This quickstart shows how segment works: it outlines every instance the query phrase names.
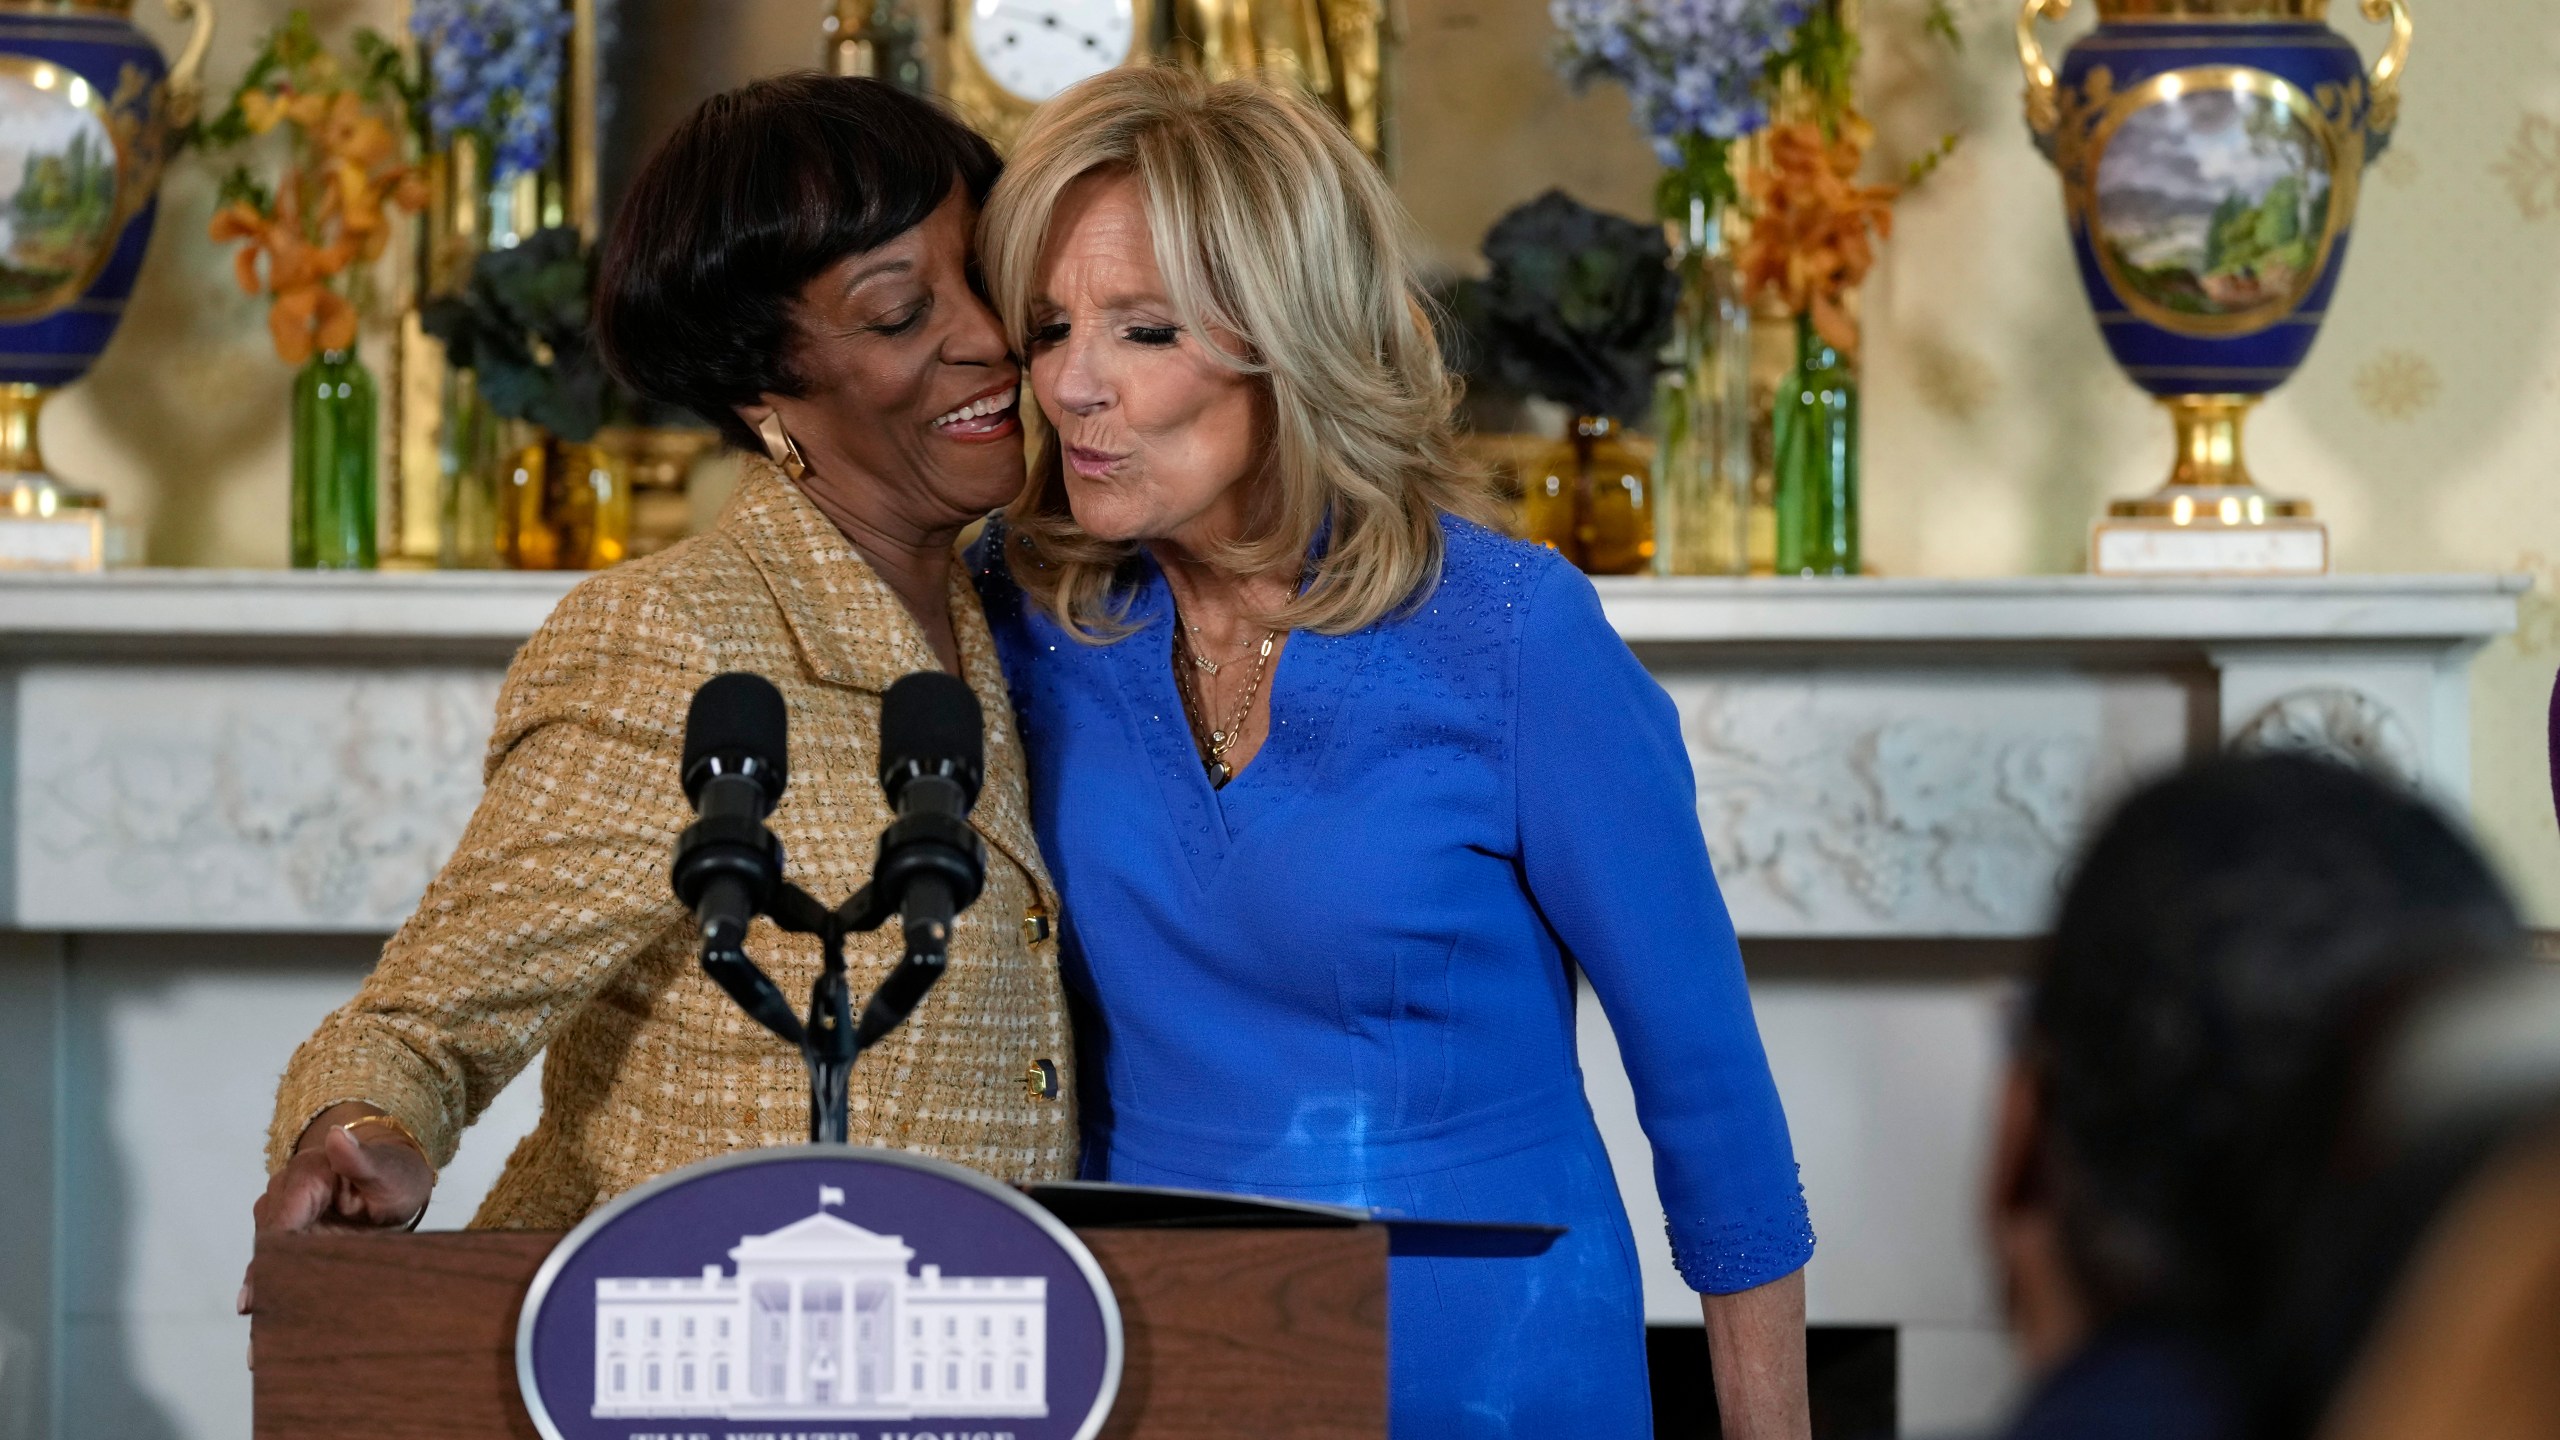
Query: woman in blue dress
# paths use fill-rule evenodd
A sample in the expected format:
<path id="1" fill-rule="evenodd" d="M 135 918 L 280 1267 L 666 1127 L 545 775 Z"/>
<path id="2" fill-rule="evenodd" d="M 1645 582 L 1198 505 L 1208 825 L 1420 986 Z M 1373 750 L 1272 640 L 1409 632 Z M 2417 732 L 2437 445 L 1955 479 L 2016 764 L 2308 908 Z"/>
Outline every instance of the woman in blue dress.
<path id="1" fill-rule="evenodd" d="M 1486 502 L 1455 457 L 1450 382 L 1415 294 L 1400 212 L 1375 169 L 1327 117 L 1291 94 L 1157 69 L 1114 72 L 1068 92 L 1034 117 L 983 215 L 981 263 L 1050 428 L 1025 492 L 973 556 L 1028 748 L 1035 824 L 1063 896 L 1066 980 L 1077 998 L 1087 1176 L 1381 1207 L 1419 1218 L 1554 1222 L 1570 1230 L 1537 1258 L 1397 1257 L 1389 1275 L 1391 1414 L 1398 1437 L 1650 1437 L 1638 1265 L 1574 1055 L 1574 969 L 1588 976 L 1615 1029 L 1635 1087 L 1682 1275 L 1701 1293 L 1727 1436 L 1805 1436 L 1801 1275 L 1813 1243 L 1785 1124 L 1694 810 L 1694 786 L 1672 705 L 1607 624 L 1589 582 L 1556 557 L 1477 524 Z"/>

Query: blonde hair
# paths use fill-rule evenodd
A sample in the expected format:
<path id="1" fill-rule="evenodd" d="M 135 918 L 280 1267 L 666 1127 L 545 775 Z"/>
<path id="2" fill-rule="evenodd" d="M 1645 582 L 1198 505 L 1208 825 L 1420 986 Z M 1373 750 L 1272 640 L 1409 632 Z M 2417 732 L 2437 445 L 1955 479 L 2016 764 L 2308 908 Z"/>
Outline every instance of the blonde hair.
<path id="1" fill-rule="evenodd" d="M 1244 79 L 1211 84 L 1185 71 L 1163 67 L 1114 70 L 1069 88 L 1034 114 L 982 212 L 979 253 L 993 303 L 1018 353 L 1027 353 L 1035 275 L 1057 204 L 1075 180 L 1097 173 L 1129 173 L 1140 184 L 1157 262 L 1177 317 L 1213 356 L 1261 382 L 1272 420 L 1271 454 L 1246 508 L 1245 532 L 1207 560 L 1236 575 L 1262 574 L 1302 564 L 1320 533 L 1327 540 L 1302 589 L 1269 623 L 1336 634 L 1358 630 L 1429 594 L 1443 561 L 1442 512 L 1489 520 L 1490 494 L 1460 456 L 1452 419 L 1458 395 L 1420 297 L 1404 215 L 1381 175 L 1332 118 L 1293 90 Z M 1097 642 L 1124 632 L 1127 597 L 1115 581 L 1136 547 L 1097 539 L 1077 527 L 1067 503 L 1055 433 L 1042 440 L 1023 494 L 1008 508 L 1010 563 L 1019 584 L 1072 633 Z M 1238 336 L 1240 354 L 1209 339 L 1214 329 Z"/>

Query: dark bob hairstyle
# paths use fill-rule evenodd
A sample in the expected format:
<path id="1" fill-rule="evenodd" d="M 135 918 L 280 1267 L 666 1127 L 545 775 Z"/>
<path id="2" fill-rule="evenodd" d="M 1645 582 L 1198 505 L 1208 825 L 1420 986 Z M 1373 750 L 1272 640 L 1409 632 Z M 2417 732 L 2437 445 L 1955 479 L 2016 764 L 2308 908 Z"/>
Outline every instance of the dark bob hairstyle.
<path id="1" fill-rule="evenodd" d="M 734 409 L 770 394 L 799 395 L 808 387 L 791 365 L 797 347 L 792 308 L 806 282 L 845 257 L 876 248 L 923 221 L 959 187 L 982 201 L 1002 166 L 990 144 L 936 104 L 873 80 L 803 72 L 765 79 L 714 97 L 695 110 L 648 160 L 624 197 L 602 254 L 595 309 L 598 344 L 613 373 L 644 396 L 690 410 L 718 428 L 731 444 L 759 453 L 762 444 Z"/>

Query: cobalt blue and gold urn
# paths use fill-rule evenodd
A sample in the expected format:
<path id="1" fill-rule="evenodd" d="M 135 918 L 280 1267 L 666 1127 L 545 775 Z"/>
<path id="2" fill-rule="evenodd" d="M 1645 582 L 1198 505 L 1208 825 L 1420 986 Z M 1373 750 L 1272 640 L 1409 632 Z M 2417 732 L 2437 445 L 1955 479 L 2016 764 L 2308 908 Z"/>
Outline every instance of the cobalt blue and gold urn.
<path id="1" fill-rule="evenodd" d="M 95 499 L 63 486 L 47 473 L 36 443 L 38 411 L 51 391 L 82 378 L 109 342 L 121 319 L 151 235 L 156 192 L 173 133 L 193 118 L 213 17 L 206 0 L 164 0 L 172 17 L 193 23 L 186 49 L 172 67 L 130 20 L 131 0 L 0 0 L 0 484 L 10 488 L 10 515 L 39 518 L 97 506 Z"/>
<path id="2" fill-rule="evenodd" d="M 2348 247 L 2363 170 L 2390 142 L 2412 27 L 2403 0 L 2361 0 L 2365 16 L 2392 26 L 2387 48 L 2369 75 L 2357 50 L 2325 22 L 2326 0 L 2095 0 L 2100 23 L 2053 66 L 2039 44 L 2034 22 L 2064 15 L 2073 0 L 2026 0 L 2017 26 L 2029 121 L 2040 147 L 2060 172 L 2078 272 L 2112 355 L 2136 384 L 2165 403 L 2177 427 L 2177 461 L 2168 484 L 2152 496 L 2114 503 L 2092 540 L 2092 567 L 2103 573 L 2317 573 L 2328 568 L 2326 533 L 2303 502 L 2279 500 L 2257 487 L 2242 458 L 2241 429 L 2249 409 L 2301 365 L 2325 316 Z"/>

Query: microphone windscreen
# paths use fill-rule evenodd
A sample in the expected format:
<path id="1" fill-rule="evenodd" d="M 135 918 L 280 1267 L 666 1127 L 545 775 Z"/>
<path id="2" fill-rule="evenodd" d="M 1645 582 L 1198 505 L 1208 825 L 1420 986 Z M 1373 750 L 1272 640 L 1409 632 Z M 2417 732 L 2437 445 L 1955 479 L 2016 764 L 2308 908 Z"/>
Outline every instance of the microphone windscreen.
<path id="1" fill-rule="evenodd" d="M 916 769 L 959 773 L 968 796 L 974 801 L 983 770 L 983 711 L 968 684 L 942 671 L 918 671 L 895 681 L 884 695 L 881 724 L 881 769 L 885 784 Z"/>
<path id="2" fill-rule="evenodd" d="M 771 775 L 770 792 L 777 799 L 787 785 L 787 713 L 781 693 L 768 681 L 753 673 L 731 672 L 716 676 L 697 689 L 689 708 L 684 739 L 682 781 L 689 801 L 698 801 L 700 788 L 710 776 L 702 763 L 715 756 L 732 761 L 752 758 Z"/>

